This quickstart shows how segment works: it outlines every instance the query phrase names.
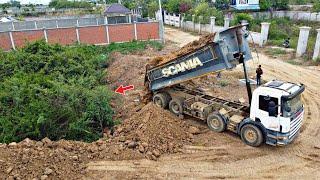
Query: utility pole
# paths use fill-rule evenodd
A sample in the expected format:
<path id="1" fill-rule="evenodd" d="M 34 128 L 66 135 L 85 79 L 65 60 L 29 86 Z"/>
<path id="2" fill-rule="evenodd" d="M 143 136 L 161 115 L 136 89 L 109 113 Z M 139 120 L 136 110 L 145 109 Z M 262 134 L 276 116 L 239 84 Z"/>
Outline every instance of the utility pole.
<path id="1" fill-rule="evenodd" d="M 160 23 L 159 21 L 160 25 L 161 28 L 160 29 L 162 37 L 162 43 L 164 44 L 165 43 L 164 30 L 163 17 L 162 13 L 161 0 L 159 0 L 159 7 L 160 19 Z"/>

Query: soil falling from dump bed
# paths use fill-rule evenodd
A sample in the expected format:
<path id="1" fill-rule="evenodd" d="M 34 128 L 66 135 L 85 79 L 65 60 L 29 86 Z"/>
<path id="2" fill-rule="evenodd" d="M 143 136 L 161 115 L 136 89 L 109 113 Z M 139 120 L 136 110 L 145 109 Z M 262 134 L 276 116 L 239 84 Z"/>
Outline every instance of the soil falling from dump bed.
<path id="1" fill-rule="evenodd" d="M 200 37 L 200 39 L 189 43 L 184 46 L 180 49 L 169 54 L 162 56 L 155 57 L 155 58 L 148 62 L 149 69 L 150 68 L 155 67 L 161 65 L 162 65 L 175 59 L 179 57 L 183 56 L 192 52 L 196 50 L 209 44 L 214 42 L 214 40 L 216 33 L 210 33 L 210 34 Z"/>

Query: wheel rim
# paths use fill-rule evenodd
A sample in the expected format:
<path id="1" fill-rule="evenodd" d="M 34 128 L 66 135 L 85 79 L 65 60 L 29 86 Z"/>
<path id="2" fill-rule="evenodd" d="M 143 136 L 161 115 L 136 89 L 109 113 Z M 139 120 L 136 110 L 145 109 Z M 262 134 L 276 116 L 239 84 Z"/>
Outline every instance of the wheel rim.
<path id="1" fill-rule="evenodd" d="M 252 129 L 247 129 L 249 130 L 246 130 L 244 134 L 245 138 L 248 142 L 253 143 L 257 140 L 257 136 L 256 132 Z"/>
<path id="2" fill-rule="evenodd" d="M 157 97 L 156 97 L 154 101 L 155 103 L 158 107 L 162 107 L 163 104 L 162 103 L 161 99 Z"/>
<path id="3" fill-rule="evenodd" d="M 180 109 L 178 104 L 176 103 L 175 102 L 172 106 L 172 111 L 175 113 L 179 113 L 180 111 L 179 112 Z"/>
<path id="4" fill-rule="evenodd" d="M 221 127 L 221 122 L 217 119 L 215 118 L 211 120 L 210 121 L 211 128 L 212 127 L 215 129 L 219 129 L 220 125 Z"/>

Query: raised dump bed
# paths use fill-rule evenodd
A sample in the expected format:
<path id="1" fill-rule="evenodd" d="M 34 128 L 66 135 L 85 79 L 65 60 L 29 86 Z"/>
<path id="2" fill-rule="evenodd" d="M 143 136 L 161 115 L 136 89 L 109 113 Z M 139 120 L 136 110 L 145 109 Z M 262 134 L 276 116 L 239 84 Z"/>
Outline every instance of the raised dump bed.
<path id="1" fill-rule="evenodd" d="M 227 69 L 232 69 L 238 65 L 240 53 L 243 53 L 245 61 L 252 59 L 248 43 L 245 39 L 246 35 L 243 30 L 243 26 L 236 26 L 210 36 L 205 36 L 211 39 L 200 39 L 197 43 L 189 44 L 182 48 L 183 52 L 175 54 L 164 61 L 160 61 L 147 68 L 146 77 L 146 84 L 149 90 L 154 91 L 159 90 L 174 85 L 215 72 Z M 195 48 L 190 48 L 190 46 L 194 46 Z"/>

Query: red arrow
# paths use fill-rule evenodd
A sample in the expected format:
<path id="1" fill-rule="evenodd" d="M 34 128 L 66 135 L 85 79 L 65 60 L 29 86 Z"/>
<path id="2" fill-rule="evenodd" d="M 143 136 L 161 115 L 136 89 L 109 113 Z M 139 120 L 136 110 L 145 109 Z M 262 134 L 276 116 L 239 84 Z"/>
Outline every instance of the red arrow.
<path id="1" fill-rule="evenodd" d="M 134 85 L 124 86 L 122 85 L 116 89 L 115 92 L 120 94 L 125 95 L 125 91 L 132 90 L 134 89 Z"/>

